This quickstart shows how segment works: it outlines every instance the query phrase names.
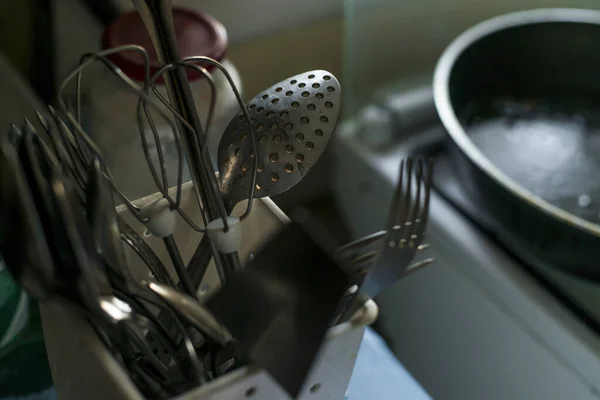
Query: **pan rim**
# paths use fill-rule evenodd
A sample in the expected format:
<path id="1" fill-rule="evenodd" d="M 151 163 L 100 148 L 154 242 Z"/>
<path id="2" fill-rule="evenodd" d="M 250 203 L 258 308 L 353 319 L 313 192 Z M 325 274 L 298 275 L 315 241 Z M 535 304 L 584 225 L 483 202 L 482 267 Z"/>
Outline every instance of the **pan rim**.
<path id="1" fill-rule="evenodd" d="M 453 141 L 461 150 L 478 168 L 504 188 L 520 199 L 562 222 L 592 235 L 600 237 L 600 225 L 581 218 L 554 205 L 529 191 L 507 175 L 488 159 L 469 137 L 460 123 L 450 100 L 449 80 L 455 64 L 463 53 L 474 44 L 484 38 L 498 32 L 522 26 L 546 23 L 578 23 L 600 25 L 600 11 L 574 8 L 546 8 L 514 12 L 489 19 L 478 24 L 459 35 L 444 51 L 435 68 L 433 82 L 434 102 L 441 121 Z"/>

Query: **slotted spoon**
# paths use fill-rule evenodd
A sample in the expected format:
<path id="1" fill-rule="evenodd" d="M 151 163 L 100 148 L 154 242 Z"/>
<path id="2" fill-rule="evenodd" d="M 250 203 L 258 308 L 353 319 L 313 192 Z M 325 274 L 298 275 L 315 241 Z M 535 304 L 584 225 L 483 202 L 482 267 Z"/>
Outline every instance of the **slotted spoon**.
<path id="1" fill-rule="evenodd" d="M 256 141 L 257 154 L 254 154 L 249 125 L 241 112 L 233 118 L 222 136 L 218 150 L 218 161 L 224 204 L 229 215 L 236 204 L 251 197 L 258 198 L 276 195 L 288 190 L 300 182 L 321 156 L 333 134 L 339 117 L 341 98 L 341 87 L 334 75 L 324 70 L 315 70 L 296 75 L 278 83 L 263 91 L 248 103 L 247 107 L 251 117 Z M 188 266 L 193 283 L 198 288 L 211 257 L 209 238 L 205 235 L 202 239 Z M 253 167 L 256 161 L 256 178 L 254 178 Z"/>

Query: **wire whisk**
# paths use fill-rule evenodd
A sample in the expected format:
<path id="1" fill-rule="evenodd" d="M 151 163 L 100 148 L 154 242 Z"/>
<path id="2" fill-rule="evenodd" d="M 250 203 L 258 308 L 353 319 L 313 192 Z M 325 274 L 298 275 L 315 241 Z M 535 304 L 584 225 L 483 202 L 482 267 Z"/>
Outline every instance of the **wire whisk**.
<path id="1" fill-rule="evenodd" d="M 104 175 L 117 196 L 138 220 L 146 225 L 153 234 L 163 238 L 180 281 L 189 295 L 195 296 L 195 287 L 188 277 L 186 268 L 172 235 L 175 228 L 175 218 L 172 212 L 177 212 L 188 226 L 198 232 L 204 232 L 209 220 L 201 199 L 196 191 L 196 198 L 203 221 L 193 221 L 181 208 L 181 201 L 185 158 L 181 135 L 192 135 L 201 143 L 200 154 L 207 154 L 208 139 L 218 93 L 211 73 L 200 65 L 209 64 L 223 73 L 250 128 L 250 134 L 255 152 L 256 148 L 251 120 L 238 89 L 228 71 L 216 60 L 201 56 L 185 58 L 178 62 L 164 65 L 150 76 L 149 55 L 145 49 L 136 45 L 126 45 L 96 53 L 83 55 L 79 66 L 68 75 L 59 87 L 58 102 L 60 109 L 67 121 L 63 121 L 53 112 L 68 146 L 62 155 L 79 185 L 84 185 L 86 178 L 83 172 L 89 167 L 92 159 L 98 159 Z M 126 194 L 124 190 L 118 187 L 100 149 L 83 128 L 81 117 L 81 89 L 84 72 L 95 62 L 99 62 L 138 96 L 136 117 L 142 152 L 156 188 L 163 197 L 140 209 Z M 156 83 L 159 78 L 170 71 L 179 68 L 192 69 L 206 77 L 211 89 L 211 97 L 203 133 L 199 134 L 175 109 L 171 103 L 157 90 Z M 156 113 L 167 125 L 176 145 L 176 183 L 171 187 L 166 169 L 162 142 L 152 113 Z M 144 61 L 144 81 L 140 83 L 135 82 L 110 60 L 110 56 L 122 52 L 134 52 L 141 55 Z M 219 214 L 225 233 L 229 230 L 230 221 L 221 196 L 214 200 L 219 206 Z M 248 201 L 246 209 L 240 219 L 244 219 L 250 214 L 256 185 L 252 184 L 248 190 Z M 75 98 L 73 110 L 67 106 L 66 90 L 73 81 L 75 85 Z M 203 162 L 202 168 L 208 168 L 214 176 L 213 163 L 209 156 Z M 150 153 L 150 142 L 156 150 L 158 162 L 157 167 Z M 255 182 L 257 165 L 255 161 L 250 172 Z M 213 256 L 217 262 L 220 255 L 213 251 Z M 223 279 L 225 274 L 220 271 Z"/>
<path id="2" fill-rule="evenodd" d="M 252 126 L 251 121 L 238 89 L 227 70 L 218 61 L 205 57 L 191 57 L 183 59 L 179 62 L 162 66 L 154 75 L 150 76 L 149 57 L 146 49 L 136 45 L 126 45 L 93 54 L 84 55 L 79 66 L 68 75 L 59 87 L 58 101 L 61 109 L 73 129 L 68 129 L 66 124 L 61 124 L 71 146 L 70 156 L 75 158 L 75 165 L 89 166 L 91 153 L 100 160 L 105 176 L 111 184 L 117 196 L 142 223 L 148 222 L 149 217 L 142 218 L 140 209 L 114 183 L 111 172 L 105 162 L 101 151 L 81 126 L 81 83 L 84 71 L 95 61 L 99 61 L 139 96 L 137 118 L 142 150 L 157 189 L 169 203 L 172 210 L 177 211 L 191 228 L 199 232 L 204 232 L 204 228 L 193 221 L 180 209 L 181 199 L 181 187 L 183 183 L 184 155 L 180 132 L 174 121 L 181 123 L 189 134 L 199 135 L 194 129 L 175 109 L 169 101 L 156 89 L 156 80 L 170 70 L 177 68 L 191 68 L 205 76 L 211 87 L 211 100 L 203 134 L 205 138 L 210 132 L 210 125 L 213 118 L 217 94 L 212 74 L 198 64 L 209 64 L 215 66 L 224 74 L 249 125 Z M 175 199 L 169 193 L 170 186 L 168 181 L 163 153 L 163 145 L 150 110 L 156 112 L 169 126 L 175 140 L 177 151 L 177 182 L 175 182 Z M 144 60 L 145 77 L 144 82 L 138 84 L 121 71 L 108 57 L 116 53 L 132 51 L 141 54 Z M 74 79 L 76 83 L 75 109 L 71 110 L 66 104 L 65 95 L 66 88 Z M 157 152 L 160 172 L 156 168 L 151 158 L 147 136 L 146 124 L 150 129 Z M 228 224 L 224 207 L 220 217 L 227 228 Z M 250 211 L 252 202 L 248 202 L 248 206 L 241 219 L 246 218 Z M 254 195 L 254 184 L 249 189 L 248 198 L 252 199 Z M 205 211 L 201 207 L 201 213 L 205 226 L 207 219 Z M 208 141 L 203 138 L 203 149 L 207 148 Z M 85 179 L 79 172 L 75 170 L 81 182 Z M 212 167 L 212 160 L 208 159 L 205 164 Z M 250 128 L 250 133 L 254 138 L 254 130 Z M 151 97 L 150 90 L 156 98 Z M 197 201 L 201 206 L 201 199 Z M 161 105 L 167 108 L 166 112 Z M 256 170 L 255 164 L 252 171 Z"/>

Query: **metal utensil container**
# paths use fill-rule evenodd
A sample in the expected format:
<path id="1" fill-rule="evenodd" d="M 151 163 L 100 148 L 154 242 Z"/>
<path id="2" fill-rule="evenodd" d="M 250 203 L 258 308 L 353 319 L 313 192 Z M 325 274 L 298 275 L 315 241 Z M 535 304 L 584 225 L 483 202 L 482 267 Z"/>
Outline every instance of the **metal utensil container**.
<path id="1" fill-rule="evenodd" d="M 75 311 L 56 303 L 41 303 L 41 312 L 48 354 L 57 395 L 62 399 L 144 399 L 122 367 L 118 364 L 87 322 Z M 299 399 L 343 399 L 350 379 L 365 327 L 376 319 L 378 311 L 374 301 L 369 301 L 350 321 L 337 325 L 329 330 Z M 270 376 L 258 368 L 247 366 L 225 374 L 202 386 L 181 395 L 177 399 L 227 400 L 246 399 L 289 399 L 289 397 Z M 253 212 L 243 223 L 243 243 L 240 255 L 242 260 L 247 260 L 250 254 L 289 219 L 268 197 L 254 201 Z M 178 242 L 184 259 L 189 260 L 201 236 L 186 224 L 180 222 L 174 235 Z M 159 243 L 160 239 L 148 236 L 145 227 L 120 206 L 118 212 L 148 243 L 162 260 L 169 266 L 168 255 Z M 199 221 L 200 217 L 191 188 L 191 182 L 183 186 L 182 208 L 192 218 Z M 202 298 L 219 286 L 214 265 L 210 265 L 198 295 Z M 147 279 L 147 270 L 137 256 L 127 247 L 132 272 L 139 279 Z M 137 200 L 136 204 L 140 205 L 157 198 L 160 193 Z M 245 209 L 246 205 L 243 201 L 234 209 L 234 214 Z"/>

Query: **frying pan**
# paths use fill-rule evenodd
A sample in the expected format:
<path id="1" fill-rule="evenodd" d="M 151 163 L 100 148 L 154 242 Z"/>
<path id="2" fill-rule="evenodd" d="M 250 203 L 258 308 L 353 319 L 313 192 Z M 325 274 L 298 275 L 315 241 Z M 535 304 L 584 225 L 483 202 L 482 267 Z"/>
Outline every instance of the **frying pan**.
<path id="1" fill-rule="evenodd" d="M 600 281 L 600 12 L 574 9 L 542 9 L 508 14 L 482 23 L 462 34 L 446 49 L 437 66 L 434 77 L 434 97 L 437 110 L 452 142 L 453 165 L 477 207 L 501 225 L 503 233 L 497 236 L 500 241 L 523 257 L 594 282 Z"/>

